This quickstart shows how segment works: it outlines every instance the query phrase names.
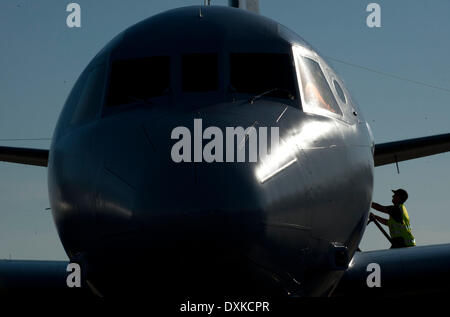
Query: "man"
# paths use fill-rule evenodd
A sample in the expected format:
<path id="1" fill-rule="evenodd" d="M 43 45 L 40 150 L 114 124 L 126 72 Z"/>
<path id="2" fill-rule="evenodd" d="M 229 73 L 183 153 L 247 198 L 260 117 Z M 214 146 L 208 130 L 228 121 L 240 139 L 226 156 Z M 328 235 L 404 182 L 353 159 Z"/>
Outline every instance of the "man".
<path id="1" fill-rule="evenodd" d="M 389 214 L 389 220 L 370 213 L 370 217 L 372 217 L 379 221 L 380 223 L 389 227 L 392 245 L 391 248 L 398 248 L 415 246 L 415 239 L 411 232 L 409 217 L 404 203 L 408 198 L 407 192 L 403 189 L 396 190 L 391 190 L 394 194 L 392 198 L 392 203 L 395 205 L 389 206 L 383 206 L 374 202 L 372 204 L 372 208 L 383 213 Z"/>

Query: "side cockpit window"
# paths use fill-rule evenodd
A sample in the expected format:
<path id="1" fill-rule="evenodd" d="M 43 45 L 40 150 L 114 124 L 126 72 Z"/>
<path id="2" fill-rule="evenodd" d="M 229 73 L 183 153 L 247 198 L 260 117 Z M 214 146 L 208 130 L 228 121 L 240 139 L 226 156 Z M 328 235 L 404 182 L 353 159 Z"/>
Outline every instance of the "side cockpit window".
<path id="1" fill-rule="evenodd" d="M 336 92 L 340 99 L 344 104 L 347 102 L 346 99 L 344 92 L 340 85 L 337 81 L 338 80 L 334 79 L 333 82 Z"/>
<path id="2" fill-rule="evenodd" d="M 318 63 L 310 58 L 305 57 L 301 57 L 302 61 L 302 65 L 300 69 L 302 86 L 304 94 L 305 104 L 314 107 L 318 107 L 333 113 L 340 115 L 343 115 L 336 101 L 325 77 Z"/>
<path id="3" fill-rule="evenodd" d="M 102 64 L 97 66 L 90 71 L 86 79 L 83 83 L 84 85 L 80 95 L 76 106 L 70 122 L 71 125 L 78 126 L 93 120 L 95 118 L 101 107 L 104 89 L 106 64 Z"/>
<path id="4" fill-rule="evenodd" d="M 146 101 L 151 98 L 165 95 L 169 93 L 170 89 L 170 56 L 153 56 L 151 57 L 123 60 L 117 60 L 112 62 L 110 76 L 106 105 L 112 107 L 142 101 Z"/>
<path id="5" fill-rule="evenodd" d="M 295 87 L 295 75 L 294 68 L 292 64 L 292 57 L 288 54 L 262 53 L 232 53 L 230 56 L 230 85 L 231 91 L 238 93 L 253 94 L 262 94 L 272 90 L 269 96 L 286 99 L 296 99 L 297 91 Z"/>
<path id="6" fill-rule="evenodd" d="M 106 72 L 107 66 L 104 56 L 98 55 L 87 67 L 81 74 L 77 80 L 68 97 L 59 118 L 55 132 L 54 138 L 58 139 L 68 131 L 94 121 L 99 113 L 103 103 L 103 99 L 105 88 Z"/>
<path id="7" fill-rule="evenodd" d="M 328 114 L 333 114 L 338 116 L 342 116 L 342 112 L 336 100 L 325 75 L 319 63 L 318 59 L 314 57 L 312 53 L 311 54 L 305 53 L 306 49 L 298 48 L 297 52 L 295 46 L 294 49 L 298 75 L 299 74 L 303 99 L 303 104 L 304 111 L 308 112 Z"/>

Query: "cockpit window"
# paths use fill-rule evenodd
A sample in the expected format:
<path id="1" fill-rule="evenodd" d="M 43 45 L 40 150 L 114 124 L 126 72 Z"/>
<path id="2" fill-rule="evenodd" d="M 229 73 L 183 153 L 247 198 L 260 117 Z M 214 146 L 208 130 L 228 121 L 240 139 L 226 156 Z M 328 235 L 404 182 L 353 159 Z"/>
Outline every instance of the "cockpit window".
<path id="1" fill-rule="evenodd" d="M 343 103 L 346 103 L 346 98 L 344 93 L 341 87 L 337 81 L 335 80 L 333 80 L 334 86 L 337 93 L 337 94 Z"/>
<path id="2" fill-rule="evenodd" d="M 338 115 L 343 115 L 336 101 L 328 83 L 324 75 L 318 62 L 307 57 L 302 56 L 298 58 L 301 61 L 300 70 L 301 79 L 305 104 L 309 107 L 318 107 Z"/>
<path id="3" fill-rule="evenodd" d="M 106 68 L 105 64 L 101 64 L 90 71 L 89 74 L 84 82 L 84 86 L 79 98 L 78 102 L 71 119 L 70 124 L 75 126 L 83 124 L 93 120 L 100 109 L 104 90 L 105 76 L 105 72 Z"/>
<path id="4" fill-rule="evenodd" d="M 208 53 L 204 54 L 186 54 L 182 55 L 182 88 L 183 92 L 198 92 L 217 91 L 219 87 L 218 54 L 214 53 Z"/>
<path id="5" fill-rule="evenodd" d="M 231 89 L 235 92 L 239 93 L 260 94 L 272 90 L 271 96 L 289 99 L 290 95 L 296 98 L 297 93 L 295 87 L 294 67 L 290 55 L 286 54 L 254 53 L 232 53 L 230 56 L 230 79 Z"/>
<path id="6" fill-rule="evenodd" d="M 154 56 L 152 57 L 114 61 L 112 65 L 107 100 L 107 106 L 115 106 L 132 103 L 138 101 L 147 100 L 154 97 L 162 96 L 169 93 L 170 89 L 170 56 Z"/>

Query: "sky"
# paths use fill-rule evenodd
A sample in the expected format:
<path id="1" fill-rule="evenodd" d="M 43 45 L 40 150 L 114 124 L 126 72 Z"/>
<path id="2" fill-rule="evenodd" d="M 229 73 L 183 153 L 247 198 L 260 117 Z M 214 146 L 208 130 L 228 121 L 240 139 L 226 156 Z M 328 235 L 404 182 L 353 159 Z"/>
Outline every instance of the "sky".
<path id="1" fill-rule="evenodd" d="M 344 81 L 372 128 L 376 143 L 381 143 L 450 132 L 450 18 L 450 0 L 414 0 L 376 1 L 381 7 L 381 28 L 369 28 L 366 23 L 368 0 L 301 0 L 283 1 L 260 0 L 261 14 L 280 22 L 300 35 L 326 57 Z M 185 6 L 203 4 L 202 0 L 189 1 L 115 0 L 78 0 L 81 10 L 81 28 L 68 28 L 66 6 L 72 1 L 52 0 L 41 1 L 23 0 L 2 0 L 0 4 L 0 146 L 48 148 L 58 116 L 72 86 L 86 65 L 109 40 L 126 28 L 146 18 L 169 9 Z M 63 260 L 67 258 L 56 231 L 49 208 L 46 168 L 0 162 L 0 258 Z M 417 245 L 450 243 L 450 153 L 399 163 L 400 175 L 394 165 L 375 168 L 374 201 L 387 205 L 391 199 L 391 189 L 405 188 L 411 196 L 406 203 Z M 389 244 L 372 223 L 367 229 L 360 246 L 363 251 L 389 248 Z M 429 86 L 412 83 L 341 63 L 337 59 L 381 72 L 425 83 Z M 212 1 L 212 5 L 226 5 L 227 1 Z M 45 139 L 21 141 L 16 139 Z"/>

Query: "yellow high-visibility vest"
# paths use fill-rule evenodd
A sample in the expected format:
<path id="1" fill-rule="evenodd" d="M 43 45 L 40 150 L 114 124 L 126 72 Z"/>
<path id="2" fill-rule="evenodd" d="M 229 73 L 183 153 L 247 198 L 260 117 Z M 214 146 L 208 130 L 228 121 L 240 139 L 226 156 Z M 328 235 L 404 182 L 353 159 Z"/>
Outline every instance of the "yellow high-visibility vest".
<path id="1" fill-rule="evenodd" d="M 402 212 L 402 223 L 398 222 L 391 216 L 389 217 L 388 224 L 391 238 L 403 238 L 405 242 L 406 246 L 416 246 L 414 237 L 411 232 L 409 217 L 406 208 L 402 203 L 399 206 Z"/>

